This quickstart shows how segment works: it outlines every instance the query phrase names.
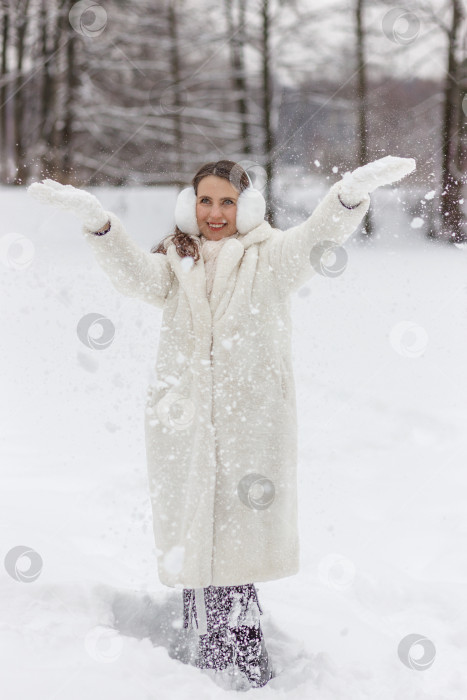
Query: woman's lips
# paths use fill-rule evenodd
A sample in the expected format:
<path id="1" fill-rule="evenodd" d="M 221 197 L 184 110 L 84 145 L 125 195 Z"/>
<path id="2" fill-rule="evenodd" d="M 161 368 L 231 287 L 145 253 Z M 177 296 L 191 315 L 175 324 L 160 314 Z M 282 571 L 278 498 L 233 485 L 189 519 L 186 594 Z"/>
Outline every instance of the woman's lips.
<path id="1" fill-rule="evenodd" d="M 212 224 L 208 222 L 208 225 L 210 229 L 214 231 L 221 230 L 226 224 L 227 223 L 217 224 Z"/>

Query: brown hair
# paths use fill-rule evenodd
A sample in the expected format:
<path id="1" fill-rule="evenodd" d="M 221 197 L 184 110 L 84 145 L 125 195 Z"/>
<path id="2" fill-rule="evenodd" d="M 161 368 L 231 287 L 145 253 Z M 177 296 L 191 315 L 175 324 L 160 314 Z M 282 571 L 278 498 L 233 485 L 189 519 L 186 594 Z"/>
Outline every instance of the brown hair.
<path id="1" fill-rule="evenodd" d="M 230 160 L 221 160 L 216 162 L 209 162 L 201 166 L 193 178 L 191 183 L 196 194 L 198 189 L 199 182 L 205 177 L 209 175 L 215 175 L 229 180 L 239 193 L 249 187 L 249 178 L 242 166 L 235 162 Z M 151 249 L 150 253 L 159 253 L 166 254 L 166 247 L 165 242 L 172 240 L 180 257 L 192 257 L 196 263 L 200 259 L 199 246 L 199 237 L 190 235 L 182 231 L 176 226 L 174 233 L 167 236 L 159 243 L 154 245 Z"/>

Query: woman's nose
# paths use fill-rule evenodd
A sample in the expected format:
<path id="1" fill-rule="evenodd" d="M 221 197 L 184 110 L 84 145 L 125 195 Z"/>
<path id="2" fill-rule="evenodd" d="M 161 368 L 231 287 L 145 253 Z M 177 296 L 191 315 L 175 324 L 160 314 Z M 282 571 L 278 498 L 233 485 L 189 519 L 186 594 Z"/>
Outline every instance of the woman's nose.
<path id="1" fill-rule="evenodd" d="M 220 204 L 214 203 L 213 204 L 211 208 L 210 215 L 210 216 L 214 218 L 215 217 L 221 217 L 222 215 L 222 209 Z"/>

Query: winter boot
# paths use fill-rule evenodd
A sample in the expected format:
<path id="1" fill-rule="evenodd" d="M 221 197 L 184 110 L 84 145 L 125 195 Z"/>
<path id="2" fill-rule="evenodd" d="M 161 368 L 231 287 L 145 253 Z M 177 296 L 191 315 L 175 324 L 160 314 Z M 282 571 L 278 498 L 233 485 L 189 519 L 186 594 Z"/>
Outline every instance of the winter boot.
<path id="1" fill-rule="evenodd" d="M 273 676 L 258 616 L 262 614 L 254 584 L 248 584 L 243 586 L 223 587 L 210 586 L 204 589 L 185 589 L 183 593 L 184 599 L 184 628 L 194 627 L 192 620 L 194 618 L 199 639 L 196 666 L 211 675 L 217 684 L 224 688 L 242 690 L 264 686 Z"/>

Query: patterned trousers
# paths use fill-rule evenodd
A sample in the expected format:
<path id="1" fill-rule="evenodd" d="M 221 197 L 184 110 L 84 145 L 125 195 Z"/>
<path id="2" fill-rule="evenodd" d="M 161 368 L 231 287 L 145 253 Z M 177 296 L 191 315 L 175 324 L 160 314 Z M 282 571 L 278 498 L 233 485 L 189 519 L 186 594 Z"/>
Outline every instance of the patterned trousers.
<path id="1" fill-rule="evenodd" d="M 183 613 L 185 629 L 194 629 L 198 635 L 198 656 L 196 664 L 199 668 L 206 668 L 220 670 L 236 667 L 245 675 L 252 687 L 261 687 L 271 679 L 271 669 L 259 618 L 262 613 L 254 583 L 237 586 L 210 586 L 206 588 L 190 589 L 183 589 Z"/>

